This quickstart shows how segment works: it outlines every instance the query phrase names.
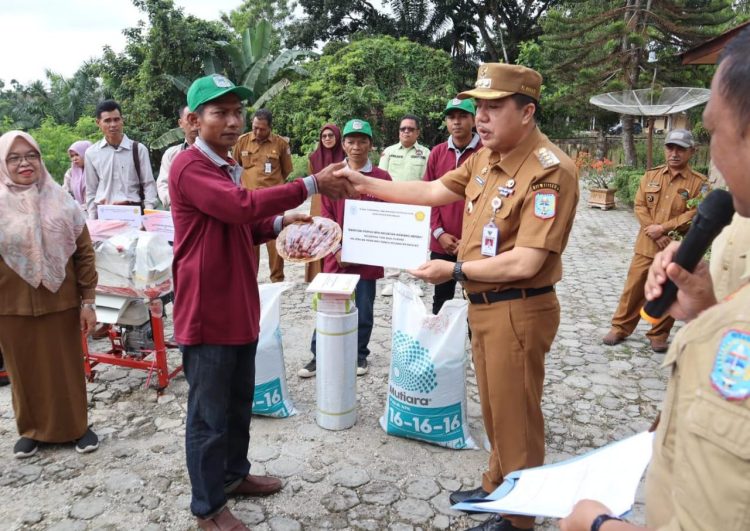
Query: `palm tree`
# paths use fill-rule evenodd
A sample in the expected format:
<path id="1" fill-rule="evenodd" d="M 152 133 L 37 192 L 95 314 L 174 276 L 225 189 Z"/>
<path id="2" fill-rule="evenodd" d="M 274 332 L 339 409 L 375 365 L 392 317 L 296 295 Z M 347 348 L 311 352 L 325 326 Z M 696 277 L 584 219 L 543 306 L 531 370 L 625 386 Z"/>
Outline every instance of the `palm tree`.
<path id="1" fill-rule="evenodd" d="M 285 75 L 292 72 L 305 77 L 309 73 L 299 65 L 293 63 L 300 57 L 314 55 L 314 52 L 303 50 L 285 50 L 275 57 L 270 56 L 273 29 L 269 21 L 260 20 L 252 30 L 248 28 L 243 31 L 239 42 L 235 43 L 219 42 L 229 59 L 225 65 L 217 56 L 207 56 L 203 58 L 205 74 L 222 73 L 237 83 L 251 89 L 254 96 L 253 107 L 259 108 L 287 87 L 292 82 Z M 180 129 L 176 128 L 159 137 L 151 146 L 154 149 L 160 149 L 181 140 L 183 135 Z M 165 77 L 186 94 L 191 82 L 182 76 L 165 75 Z"/>
<path id="2" fill-rule="evenodd" d="M 75 125 L 79 118 L 94 108 L 97 102 L 103 99 L 103 92 L 96 73 L 96 65 L 91 62 L 86 62 L 74 73 L 73 77 L 67 79 L 51 70 L 45 72 L 50 85 L 50 96 L 56 121 L 62 124 Z"/>

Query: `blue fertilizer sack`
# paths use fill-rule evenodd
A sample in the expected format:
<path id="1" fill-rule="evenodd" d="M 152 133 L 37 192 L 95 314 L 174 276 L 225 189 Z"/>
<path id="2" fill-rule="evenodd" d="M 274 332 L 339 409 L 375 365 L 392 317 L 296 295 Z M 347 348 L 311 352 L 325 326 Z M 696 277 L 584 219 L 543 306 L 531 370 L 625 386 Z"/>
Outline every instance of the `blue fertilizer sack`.
<path id="1" fill-rule="evenodd" d="M 260 331 L 256 355 L 255 386 L 252 413 L 256 415 L 284 418 L 294 415 L 296 411 L 290 398 L 287 386 L 280 321 L 280 297 L 282 293 L 291 287 L 293 283 L 274 283 L 259 285 L 261 313 L 260 322 Z"/>
<path id="2" fill-rule="evenodd" d="M 447 301 L 437 316 L 431 314 L 418 296 L 402 283 L 396 282 L 393 290 L 392 350 L 387 401 L 384 414 L 380 419 L 380 425 L 388 434 L 415 439 L 454 449 L 476 449 L 477 447 L 470 434 L 467 419 L 465 373 L 468 302 L 461 300 Z"/>

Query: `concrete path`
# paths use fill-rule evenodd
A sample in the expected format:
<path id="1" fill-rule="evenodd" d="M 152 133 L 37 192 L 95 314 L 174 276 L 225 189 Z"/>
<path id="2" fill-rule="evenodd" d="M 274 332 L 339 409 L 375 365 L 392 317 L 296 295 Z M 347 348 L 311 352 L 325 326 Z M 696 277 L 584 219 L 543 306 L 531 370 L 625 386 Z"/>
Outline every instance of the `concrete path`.
<path id="1" fill-rule="evenodd" d="M 324 431 L 315 424 L 315 379 L 300 380 L 295 373 L 309 358 L 309 341 L 315 318 L 304 290 L 302 266 L 286 265 L 287 279 L 301 283 L 285 294 L 282 303 L 282 330 L 290 395 L 300 414 L 287 419 L 253 418 L 250 455 L 254 473 L 270 473 L 285 479 L 283 492 L 266 499 L 230 501 L 230 506 L 252 529 L 280 531 L 306 529 L 463 529 L 485 518 L 450 511 L 448 495 L 453 489 L 477 486 L 488 456 L 484 450 L 453 451 L 385 434 L 377 424 L 385 403 L 389 368 L 391 298 L 377 297 L 370 372 L 358 379 L 359 421 L 352 429 L 339 432 Z M 71 445 L 45 446 L 32 459 L 15 460 L 11 449 L 17 438 L 9 387 L 0 388 L 0 494 L 2 501 L 1 529 L 110 530 L 194 529 L 194 521 L 189 511 L 190 489 L 184 462 L 184 427 L 187 387 L 184 377 L 177 377 L 158 401 L 154 389 L 144 389 L 146 374 L 106 365 L 89 385 L 90 419 L 103 442 L 96 453 L 78 456 Z M 556 286 L 562 306 L 562 323 L 548 360 L 543 405 L 547 421 L 547 462 L 558 461 L 646 429 L 654 419 L 665 388 L 665 372 L 658 367 L 664 356 L 650 351 L 641 326 L 632 338 L 615 347 L 603 347 L 600 342 L 616 305 L 631 256 L 637 225 L 631 211 L 623 208 L 605 212 L 588 209 L 584 192 L 564 260 L 564 280 Z M 471 430 L 478 441 L 484 439 L 477 390 L 469 367 L 468 399 Z M 638 496 L 632 521 L 643 522 L 642 493 Z M 538 529 L 556 529 L 555 522 L 539 520 Z M 269 281 L 265 257 L 259 281 Z M 424 302 L 431 303 L 432 288 L 425 288 Z M 179 365 L 179 352 L 171 352 L 169 361 Z"/>

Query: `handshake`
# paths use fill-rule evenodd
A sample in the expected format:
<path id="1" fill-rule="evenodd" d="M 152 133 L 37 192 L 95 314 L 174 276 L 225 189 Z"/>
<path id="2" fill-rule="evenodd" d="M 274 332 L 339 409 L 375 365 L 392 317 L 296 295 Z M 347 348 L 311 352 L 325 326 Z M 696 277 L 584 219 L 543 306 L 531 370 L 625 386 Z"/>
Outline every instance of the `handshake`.
<path id="1" fill-rule="evenodd" d="M 351 169 L 343 162 L 333 163 L 314 175 L 316 180 L 319 193 L 320 193 L 332 199 L 357 199 L 359 198 L 366 179 L 363 175 L 356 171 Z"/>

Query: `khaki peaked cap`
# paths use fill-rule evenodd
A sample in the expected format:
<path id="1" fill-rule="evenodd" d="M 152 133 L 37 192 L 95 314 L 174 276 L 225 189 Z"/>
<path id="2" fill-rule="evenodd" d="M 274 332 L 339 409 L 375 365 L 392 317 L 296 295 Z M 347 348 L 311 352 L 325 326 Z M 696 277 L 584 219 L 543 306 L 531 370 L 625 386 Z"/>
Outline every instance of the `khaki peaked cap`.
<path id="1" fill-rule="evenodd" d="M 474 89 L 459 93 L 457 98 L 496 99 L 504 98 L 516 93 L 527 95 L 539 102 L 542 82 L 542 76 L 534 70 L 520 65 L 513 65 L 501 63 L 484 63 L 479 66 L 477 79 Z"/>

